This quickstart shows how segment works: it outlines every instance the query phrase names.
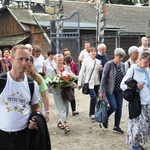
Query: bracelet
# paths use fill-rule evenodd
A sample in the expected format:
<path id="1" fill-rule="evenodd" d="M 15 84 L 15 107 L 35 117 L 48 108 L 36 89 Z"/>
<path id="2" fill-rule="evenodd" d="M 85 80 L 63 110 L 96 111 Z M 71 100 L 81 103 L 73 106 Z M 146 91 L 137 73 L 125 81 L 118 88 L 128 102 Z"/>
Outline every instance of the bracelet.
<path id="1" fill-rule="evenodd" d="M 45 113 L 49 113 L 51 111 L 47 110 L 46 109 Z"/>

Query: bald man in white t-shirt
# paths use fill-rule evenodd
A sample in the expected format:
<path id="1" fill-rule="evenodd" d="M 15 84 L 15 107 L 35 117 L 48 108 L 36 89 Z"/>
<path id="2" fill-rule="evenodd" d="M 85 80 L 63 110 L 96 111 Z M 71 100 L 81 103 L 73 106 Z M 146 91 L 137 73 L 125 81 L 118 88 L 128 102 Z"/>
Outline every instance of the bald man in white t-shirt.
<path id="1" fill-rule="evenodd" d="M 82 62 L 85 58 L 89 57 L 88 48 L 90 48 L 90 42 L 88 41 L 86 41 L 84 47 L 85 45 L 85 49 L 82 50 L 79 55 L 78 60 L 80 62 Z"/>
<path id="2" fill-rule="evenodd" d="M 149 50 L 148 45 L 148 41 L 147 37 L 142 37 L 141 40 L 141 46 L 139 48 L 139 55 L 144 51 Z"/>

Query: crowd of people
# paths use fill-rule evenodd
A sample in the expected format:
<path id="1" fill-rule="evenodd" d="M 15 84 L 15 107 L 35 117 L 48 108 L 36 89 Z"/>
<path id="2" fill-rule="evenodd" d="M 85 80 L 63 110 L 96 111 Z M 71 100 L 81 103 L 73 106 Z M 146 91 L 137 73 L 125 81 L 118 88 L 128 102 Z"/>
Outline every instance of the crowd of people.
<path id="1" fill-rule="evenodd" d="M 108 119 L 107 121 L 103 123 L 104 128 L 108 128 L 109 124 L 109 118 L 113 112 L 114 114 L 114 121 L 113 132 L 122 134 L 125 132 L 120 128 L 120 123 L 122 115 L 123 97 L 123 91 L 129 88 L 126 84 L 127 79 L 132 78 L 137 81 L 137 89 L 139 93 L 141 102 L 141 113 L 138 117 L 128 120 L 127 143 L 132 145 L 132 150 L 144 150 L 143 145 L 150 140 L 150 65 L 150 50 L 148 47 L 148 39 L 145 37 L 141 37 L 141 47 L 131 46 L 128 50 L 129 59 L 123 63 L 123 60 L 126 55 L 125 50 L 121 48 L 116 48 L 114 51 L 114 59 L 109 60 L 106 50 L 106 45 L 102 43 L 96 46 L 97 48 L 91 46 L 89 41 L 85 41 L 85 49 L 81 51 L 78 58 L 78 62 L 81 63 L 80 71 L 71 55 L 71 51 L 67 48 L 62 49 L 62 54 L 55 54 L 55 50 L 48 50 L 46 59 L 42 54 L 42 50 L 38 45 L 33 46 L 29 44 L 23 45 L 16 45 L 11 50 L 7 48 L 0 52 L 0 74 L 6 73 L 7 75 L 6 84 L 0 95 L 1 102 L 0 107 L 1 114 L 3 114 L 5 118 L 0 124 L 0 136 L 1 134 L 0 146 L 2 149 L 9 149 L 9 144 L 5 146 L 4 138 L 8 144 L 9 140 L 6 135 L 10 133 L 19 135 L 11 141 L 15 146 L 14 150 L 21 149 L 24 144 L 25 146 L 25 139 L 24 137 L 27 126 L 31 129 L 37 129 L 37 123 L 34 118 L 28 121 L 30 113 L 36 111 L 42 112 L 47 123 L 50 119 L 49 109 L 50 106 L 49 93 L 53 93 L 54 99 L 58 113 L 58 118 L 57 127 L 67 133 L 71 131 L 70 127 L 68 125 L 69 103 L 70 103 L 73 116 L 80 114 L 76 109 L 76 102 L 74 85 L 71 88 L 71 92 L 73 93 L 72 100 L 66 98 L 65 101 L 62 95 L 62 87 L 56 88 L 52 86 L 47 86 L 45 79 L 60 74 L 66 73 L 78 77 L 75 82 L 79 90 L 81 89 L 84 83 L 89 83 L 89 92 L 90 100 L 89 117 L 92 122 L 95 122 L 95 107 L 98 99 L 103 99 L 107 101 L 108 105 L 107 111 Z M 34 87 L 33 96 L 28 85 L 28 77 L 34 81 Z M 22 144 L 19 145 L 15 142 L 19 139 L 22 140 Z"/>

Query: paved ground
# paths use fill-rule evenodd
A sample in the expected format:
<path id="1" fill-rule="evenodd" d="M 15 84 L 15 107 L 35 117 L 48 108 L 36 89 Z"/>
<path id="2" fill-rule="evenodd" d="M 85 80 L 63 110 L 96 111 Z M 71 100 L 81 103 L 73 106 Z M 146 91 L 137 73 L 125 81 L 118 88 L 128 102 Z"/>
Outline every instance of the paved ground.
<path id="1" fill-rule="evenodd" d="M 124 131 L 126 133 L 122 135 L 118 134 L 112 132 L 114 118 L 113 120 L 113 114 L 109 119 L 109 127 L 108 129 L 100 128 L 98 123 L 94 122 L 93 124 L 88 117 L 89 103 L 89 96 L 86 96 L 81 93 L 81 91 L 76 90 L 76 97 L 77 109 L 80 113 L 80 114 L 76 116 L 72 116 L 71 111 L 70 109 L 70 112 L 68 122 L 69 127 L 71 128 L 71 132 L 67 134 L 64 134 L 64 131 L 57 128 L 57 111 L 54 102 L 52 94 L 50 94 L 50 112 L 51 118 L 49 123 L 48 124 L 49 129 L 51 138 L 52 150 L 130 150 L 130 146 L 126 145 L 126 139 L 127 119 L 127 113 L 126 102 L 124 102 L 123 109 L 123 111 L 121 123 L 121 127 Z M 147 146 L 147 150 L 150 150 L 150 144 L 148 145 Z"/>

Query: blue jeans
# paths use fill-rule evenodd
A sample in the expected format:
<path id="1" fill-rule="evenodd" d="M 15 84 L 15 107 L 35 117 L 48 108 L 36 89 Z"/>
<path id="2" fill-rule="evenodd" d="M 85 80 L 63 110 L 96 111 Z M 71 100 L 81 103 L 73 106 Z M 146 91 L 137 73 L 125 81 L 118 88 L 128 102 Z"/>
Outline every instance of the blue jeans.
<path id="1" fill-rule="evenodd" d="M 123 95 L 122 91 L 118 92 L 114 92 L 111 94 L 106 93 L 106 97 L 107 97 L 109 104 L 110 107 L 109 107 L 107 112 L 108 114 L 108 118 L 114 111 L 115 113 L 115 118 L 114 125 L 115 127 L 119 127 L 120 126 L 120 122 L 122 113 L 122 109 Z"/>
<path id="2" fill-rule="evenodd" d="M 90 100 L 90 104 L 89 115 L 90 116 L 95 114 L 95 107 L 97 100 L 98 93 L 99 87 L 99 85 L 96 85 L 95 84 L 94 89 L 89 89 Z"/>

